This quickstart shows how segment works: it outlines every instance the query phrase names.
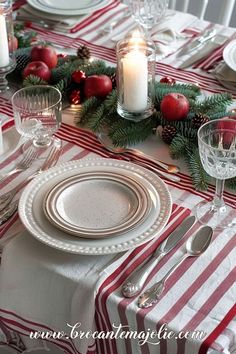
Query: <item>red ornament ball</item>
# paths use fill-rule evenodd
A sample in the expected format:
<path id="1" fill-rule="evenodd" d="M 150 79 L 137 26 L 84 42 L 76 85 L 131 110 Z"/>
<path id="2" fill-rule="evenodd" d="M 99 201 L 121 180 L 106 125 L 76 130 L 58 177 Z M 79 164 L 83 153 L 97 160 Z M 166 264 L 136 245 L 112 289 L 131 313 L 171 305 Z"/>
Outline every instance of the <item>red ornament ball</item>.
<path id="1" fill-rule="evenodd" d="M 176 80 L 175 79 L 168 76 L 167 77 L 163 77 L 160 79 L 160 83 L 164 83 L 172 85 L 176 83 Z"/>
<path id="2" fill-rule="evenodd" d="M 66 58 L 67 56 L 67 54 L 61 53 L 59 54 L 57 54 L 57 58 Z"/>
<path id="3" fill-rule="evenodd" d="M 87 77 L 85 81 L 84 88 L 84 93 L 86 98 L 88 98 L 94 96 L 99 98 L 103 98 L 107 96 L 112 90 L 112 82 L 110 78 L 106 75 L 92 75 L 88 77 Z"/>
<path id="4" fill-rule="evenodd" d="M 182 94 L 178 93 L 169 93 L 164 96 L 161 102 L 160 108 L 164 118 L 168 121 L 173 121 L 184 120 L 187 116 L 189 112 L 189 102 L 187 98 Z"/>
<path id="5" fill-rule="evenodd" d="M 69 102 L 72 104 L 77 105 L 81 103 L 81 99 L 80 90 L 74 90 L 70 93 L 69 98 Z"/>
<path id="6" fill-rule="evenodd" d="M 85 72 L 84 72 L 81 70 L 76 70 L 78 71 L 74 71 L 71 76 L 72 80 L 76 83 L 79 84 L 85 80 L 86 79 L 86 75 Z"/>

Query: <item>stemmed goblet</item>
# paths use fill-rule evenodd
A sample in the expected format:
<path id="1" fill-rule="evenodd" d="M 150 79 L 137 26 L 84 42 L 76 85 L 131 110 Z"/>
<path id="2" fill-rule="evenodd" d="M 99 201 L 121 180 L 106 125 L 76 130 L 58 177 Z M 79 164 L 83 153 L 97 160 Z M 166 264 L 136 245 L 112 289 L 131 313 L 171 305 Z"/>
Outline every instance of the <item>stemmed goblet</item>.
<path id="1" fill-rule="evenodd" d="M 198 143 L 200 156 L 203 167 L 210 176 L 216 178 L 216 186 L 215 195 L 212 201 L 202 201 L 195 207 L 194 211 L 199 222 L 204 224 L 206 223 L 215 228 L 221 230 L 229 227 L 236 226 L 236 210 L 225 204 L 223 197 L 224 185 L 225 179 L 236 177 L 236 120 L 226 118 L 226 119 L 213 120 L 206 123 L 199 128 L 198 135 Z"/>
<path id="2" fill-rule="evenodd" d="M 30 146 L 36 149 L 46 149 L 51 146 L 54 140 L 53 135 L 59 128 L 61 121 L 61 106 L 62 108 L 61 99 L 62 97 L 60 91 L 55 87 L 47 85 L 36 85 L 23 88 L 14 93 L 12 97 L 12 104 L 14 115 L 16 130 L 24 137 L 29 140 L 23 145 L 23 151 L 26 151 Z"/>
<path id="3" fill-rule="evenodd" d="M 133 14 L 135 20 L 144 28 L 145 28 L 147 32 L 149 30 L 162 19 L 165 14 L 166 11 L 168 6 L 168 0 L 134 0 L 130 2 L 130 4 L 131 10 Z"/>

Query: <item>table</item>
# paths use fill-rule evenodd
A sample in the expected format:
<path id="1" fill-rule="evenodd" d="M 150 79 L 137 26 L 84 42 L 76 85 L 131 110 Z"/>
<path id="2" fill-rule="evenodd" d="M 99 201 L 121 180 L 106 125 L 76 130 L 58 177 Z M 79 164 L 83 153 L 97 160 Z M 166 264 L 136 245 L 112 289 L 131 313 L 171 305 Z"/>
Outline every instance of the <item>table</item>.
<path id="1" fill-rule="evenodd" d="M 181 182 L 177 184 L 166 180 L 173 200 L 173 208 L 170 220 L 162 234 L 150 242 L 130 251 L 115 255 L 97 256 L 83 256 L 67 254 L 48 247 L 35 240 L 23 227 L 16 214 L 10 221 L 0 228 L 0 238 L 3 249 L 0 271 L 0 343 L 9 340 L 12 350 L 20 353 L 24 347 L 49 349 L 53 352 L 80 353 L 120 354 L 145 353 L 191 354 L 198 353 L 236 353 L 236 290 L 235 281 L 236 277 L 235 256 L 236 235 L 234 229 L 223 233 L 215 232 L 212 244 L 203 258 L 186 260 L 169 279 L 163 296 L 154 308 L 145 310 L 138 309 L 135 299 L 124 299 L 120 292 L 121 285 L 128 275 L 148 257 L 162 240 L 188 215 L 195 204 L 202 199 L 212 197 L 214 190 L 212 185 L 207 192 L 194 191 L 190 177 L 185 173 L 181 173 Z M 93 56 L 106 60 L 109 64 L 115 64 L 114 38 L 110 35 L 98 35 L 98 30 L 107 20 L 124 13 L 126 7 L 116 1 L 111 1 L 105 9 L 84 18 L 68 33 L 47 30 L 32 23 L 31 27 L 37 29 L 40 38 L 50 40 L 56 45 L 76 49 L 79 44 L 86 44 L 90 49 Z M 175 49 L 157 62 L 156 69 L 157 77 L 169 75 L 182 82 L 197 82 L 206 93 L 221 92 L 225 90 L 208 70 L 216 61 L 221 59 L 223 44 L 197 65 L 186 70 L 177 69 L 184 58 L 176 58 Z M 73 117 L 65 112 L 62 126 L 57 134 L 63 141 L 63 152 L 59 162 L 94 157 L 116 157 L 101 146 L 95 136 L 91 133 L 73 126 Z M 75 338 L 75 331 L 89 331 L 102 333 L 117 330 L 127 330 L 139 333 L 155 331 L 162 334 L 160 340 L 145 337 L 144 343 L 138 343 L 137 339 L 128 337 L 124 340 L 121 335 L 114 339 L 94 339 L 89 335 Z M 147 286 L 151 285 L 167 271 L 183 251 L 183 242 L 158 264 L 148 279 Z M 177 27 L 185 33 L 192 34 L 208 27 L 209 23 L 198 20 L 192 16 L 182 14 Z M 157 136 L 153 136 L 139 147 L 153 155 L 168 156 L 167 149 L 159 143 Z M 167 332 L 205 331 L 203 339 L 195 338 L 184 339 L 163 337 L 164 324 L 167 324 Z M 30 339 L 30 332 L 43 331 L 67 332 L 62 338 L 51 338 L 42 342 L 41 338 Z M 5 97 L 0 97 L 0 112 L 7 114 L 9 120 L 6 132 L 11 132 L 12 114 L 10 103 Z M 7 184 L 0 186 L 2 192 L 14 186 L 27 176 L 27 171 L 18 176 L 10 178 Z M 235 30 L 218 26 L 215 27 L 227 38 L 232 38 L 235 34 Z M 0 168 L 7 167 L 20 154 L 18 149 L 6 160 L 1 163 Z M 228 190 L 225 194 L 226 202 L 235 207 L 236 195 Z M 115 33 L 119 34 L 120 28 L 132 27 L 132 18 L 126 18 L 117 28 Z M 184 38 L 174 43 L 178 46 L 184 45 L 189 39 Z"/>

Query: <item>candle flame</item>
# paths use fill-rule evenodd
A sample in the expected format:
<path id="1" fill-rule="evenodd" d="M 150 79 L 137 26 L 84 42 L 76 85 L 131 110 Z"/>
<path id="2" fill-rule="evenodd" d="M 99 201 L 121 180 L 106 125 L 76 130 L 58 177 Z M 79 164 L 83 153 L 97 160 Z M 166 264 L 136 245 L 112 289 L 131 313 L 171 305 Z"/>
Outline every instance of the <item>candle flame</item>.
<path id="1" fill-rule="evenodd" d="M 135 29 L 131 34 L 128 44 L 130 46 L 135 50 L 138 50 L 144 46 L 146 42 L 144 38 L 142 33 L 141 33 L 139 29 Z"/>

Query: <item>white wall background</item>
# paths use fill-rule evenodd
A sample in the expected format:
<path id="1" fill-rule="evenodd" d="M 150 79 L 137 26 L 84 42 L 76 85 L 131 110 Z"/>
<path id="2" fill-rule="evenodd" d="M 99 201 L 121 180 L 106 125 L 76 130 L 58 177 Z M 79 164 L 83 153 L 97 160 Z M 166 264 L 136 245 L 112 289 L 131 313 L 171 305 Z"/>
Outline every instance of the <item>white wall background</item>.
<path id="1" fill-rule="evenodd" d="M 217 15 L 220 10 L 221 0 L 209 0 L 209 3 L 206 14 L 206 19 L 212 22 L 216 22 L 217 18 Z M 198 4 L 198 0 L 192 0 L 189 8 L 188 12 L 193 13 L 195 12 L 193 11 L 197 8 Z M 236 5 L 235 3 L 234 9 L 231 20 L 230 25 L 232 27 L 236 27 Z M 177 0 L 177 4 L 182 2 L 181 1 L 181 0 Z"/>

